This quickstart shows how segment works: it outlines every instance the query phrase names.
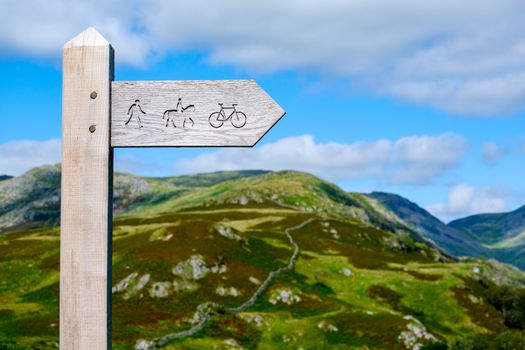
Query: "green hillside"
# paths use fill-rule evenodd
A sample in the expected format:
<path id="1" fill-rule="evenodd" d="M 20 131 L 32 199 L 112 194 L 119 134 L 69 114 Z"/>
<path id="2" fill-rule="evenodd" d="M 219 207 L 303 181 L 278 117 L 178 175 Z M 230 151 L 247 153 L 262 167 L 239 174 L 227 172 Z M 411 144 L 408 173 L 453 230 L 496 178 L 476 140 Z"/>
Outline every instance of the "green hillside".
<path id="1" fill-rule="evenodd" d="M 113 231 L 113 349 L 163 349 L 445 349 L 448 345 L 460 349 L 472 349 L 472 343 L 496 349 L 505 341 L 515 348 L 524 342 L 525 314 L 524 274 L 518 270 L 494 261 L 454 260 L 432 247 L 420 233 L 371 196 L 347 193 L 334 185 L 307 174 L 295 172 L 233 172 L 164 179 L 150 179 L 124 175 L 115 176 L 115 204 L 117 209 Z M 0 349 L 56 349 L 58 336 L 59 231 L 50 218 L 38 221 L 30 214 L 42 207 L 20 194 L 23 204 L 0 192 L 3 211 L 4 234 L 0 234 Z M 52 193 L 52 186 L 43 184 L 45 179 L 57 180 L 44 171 L 40 182 L 38 173 L 30 175 L 40 189 L 17 189 L 22 193 Z M 4 219 L 13 220 L 5 198 L 22 219 L 10 228 Z M 23 181 L 16 177 L 6 182 Z"/>
<path id="2" fill-rule="evenodd" d="M 448 224 L 442 222 L 420 207 L 406 199 L 396 195 L 387 193 L 373 193 L 369 195 L 378 201 L 410 227 L 422 236 L 427 238 L 439 247 L 455 256 L 467 256 L 489 258 L 514 265 L 525 270 L 525 207 L 509 213 L 495 214 L 482 214 L 456 220 Z"/>
<path id="3" fill-rule="evenodd" d="M 509 213 L 476 215 L 454 221 L 448 224 L 449 226 L 460 231 L 469 236 L 471 241 L 489 251 L 488 256 L 501 261 L 511 263 L 525 270 L 525 206 Z"/>
<path id="4" fill-rule="evenodd" d="M 445 224 L 422 208 L 406 199 L 400 196 L 393 194 L 378 192 L 374 192 L 369 195 L 378 201 L 385 207 L 399 217 L 403 222 L 434 243 L 454 256 L 482 256 L 488 253 L 486 249 L 471 241 L 470 237 L 462 231 L 449 226 Z"/>
<path id="5" fill-rule="evenodd" d="M 463 231 L 469 234 L 472 240 L 488 246 L 495 246 L 504 241 L 511 241 L 525 232 L 525 206 L 512 212 L 497 214 L 486 214 L 476 215 L 465 218 L 452 221 L 449 226 Z M 515 240 L 514 245 L 525 244 L 525 240 Z"/>
<path id="6" fill-rule="evenodd" d="M 33 228 L 48 227 L 58 225 L 60 213 L 60 164 L 55 165 L 37 167 L 18 177 L 6 179 L 0 183 L 0 231 L 8 229 Z M 236 172 L 222 172 L 165 178 L 145 178 L 117 172 L 114 177 L 114 210 L 117 215 L 130 210 L 142 204 L 160 202 L 198 187 L 209 186 L 229 180 L 265 174 L 265 171 L 240 171 Z"/>

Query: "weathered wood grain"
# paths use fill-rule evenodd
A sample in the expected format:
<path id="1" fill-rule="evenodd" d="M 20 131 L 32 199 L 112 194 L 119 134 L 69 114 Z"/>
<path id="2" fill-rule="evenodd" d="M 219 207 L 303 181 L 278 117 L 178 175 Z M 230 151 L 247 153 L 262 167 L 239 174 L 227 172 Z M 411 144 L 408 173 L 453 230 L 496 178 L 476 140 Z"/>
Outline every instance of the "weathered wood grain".
<path id="1" fill-rule="evenodd" d="M 107 41 L 95 30 L 90 28 L 79 35 L 65 45 L 63 51 L 62 181 L 61 201 L 60 280 L 60 350 L 105 350 L 111 348 L 110 337 L 110 287 L 110 256 L 111 219 L 112 153 L 110 147 L 110 109 L 111 81 L 113 77 L 113 50 Z"/>
<path id="2" fill-rule="evenodd" d="M 130 82 L 120 81 L 112 83 L 112 100 L 111 143 L 112 147 L 217 146 L 253 146 L 284 114 L 283 109 L 253 80 L 220 80 L 218 81 L 158 81 Z M 228 119 L 221 128 L 215 128 L 210 125 L 209 118 L 212 113 L 220 111 L 219 103 L 223 103 L 225 107 L 231 107 L 235 102 L 237 111 L 246 114 L 246 125 L 236 129 Z M 164 112 L 168 111 L 175 125 L 171 121 L 167 122 Z M 181 113 L 179 107 L 195 106 Z M 226 118 L 233 110 L 225 110 Z M 141 128 L 137 116 L 141 119 Z"/>

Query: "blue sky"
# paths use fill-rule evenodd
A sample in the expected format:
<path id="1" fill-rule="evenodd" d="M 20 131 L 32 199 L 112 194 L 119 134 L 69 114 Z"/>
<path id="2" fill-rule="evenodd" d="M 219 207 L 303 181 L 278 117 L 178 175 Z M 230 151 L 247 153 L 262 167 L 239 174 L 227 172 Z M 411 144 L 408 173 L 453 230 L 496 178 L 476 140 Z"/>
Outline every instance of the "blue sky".
<path id="1" fill-rule="evenodd" d="M 482 7 L 475 2 L 432 1 L 417 5 L 407 0 L 383 1 L 326 1 L 323 6 L 311 1 L 291 1 L 285 4 L 275 1 L 249 3 L 233 0 L 217 4 L 200 1 L 184 3 L 156 0 L 149 7 L 137 1 L 78 2 L 78 8 L 67 1 L 57 1 L 47 5 L 33 0 L 34 13 L 29 13 L 16 1 L 6 0 L 0 19 L 0 95 L 2 103 L 2 128 L 0 134 L 0 173 L 19 175 L 33 166 L 60 161 L 61 115 L 61 45 L 92 24 L 114 45 L 116 53 L 116 80 L 243 79 L 255 79 L 288 113 L 254 149 L 120 149 L 115 152 L 117 170 L 150 176 L 163 176 L 217 170 L 251 168 L 304 170 L 334 182 L 351 191 L 385 191 L 398 193 L 416 202 L 445 220 L 481 212 L 494 212 L 513 209 L 525 203 L 525 184 L 521 179 L 525 169 L 525 29 L 519 15 L 525 8 L 519 1 L 487 1 Z"/>

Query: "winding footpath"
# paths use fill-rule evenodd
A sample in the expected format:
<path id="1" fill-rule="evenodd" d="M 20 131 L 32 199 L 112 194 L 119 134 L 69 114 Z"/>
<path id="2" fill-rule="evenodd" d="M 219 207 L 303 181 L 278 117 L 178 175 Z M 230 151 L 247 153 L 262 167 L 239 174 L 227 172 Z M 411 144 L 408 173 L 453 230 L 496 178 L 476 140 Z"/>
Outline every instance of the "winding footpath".
<path id="1" fill-rule="evenodd" d="M 300 251 L 299 247 L 293 238 L 291 232 L 302 228 L 316 220 L 316 218 L 311 218 L 298 225 L 285 230 L 285 234 L 293 248 L 293 253 L 289 260 L 288 264 L 274 271 L 271 271 L 266 279 L 254 293 L 251 298 L 241 305 L 234 308 L 223 309 L 217 304 L 208 302 L 198 305 L 196 312 L 199 320 L 197 324 L 191 328 L 187 330 L 179 332 L 171 333 L 159 339 L 150 341 L 142 340 L 138 340 L 135 350 L 154 350 L 165 345 L 172 340 L 179 339 L 191 336 L 204 329 L 209 320 L 220 310 L 220 314 L 225 314 L 234 315 L 245 311 L 256 303 L 258 299 L 268 288 L 275 278 L 283 272 L 292 270 L 297 259 Z"/>

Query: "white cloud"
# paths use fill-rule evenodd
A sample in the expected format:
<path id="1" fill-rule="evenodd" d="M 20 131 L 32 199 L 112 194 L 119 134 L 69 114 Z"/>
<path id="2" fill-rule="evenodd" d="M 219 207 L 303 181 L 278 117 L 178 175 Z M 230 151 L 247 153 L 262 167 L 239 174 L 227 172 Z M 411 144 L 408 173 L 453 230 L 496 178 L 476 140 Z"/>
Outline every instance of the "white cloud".
<path id="1" fill-rule="evenodd" d="M 482 213 L 494 213 L 503 212 L 508 209 L 508 200 L 511 196 L 510 192 L 499 188 L 485 187 L 478 188 L 467 184 L 458 184 L 451 188 L 448 194 L 445 204 L 434 204 L 427 207 L 428 211 L 441 219 L 446 223 L 454 219 Z"/>
<path id="2" fill-rule="evenodd" d="M 93 26 L 103 33 L 111 42 L 117 52 L 117 59 L 130 64 L 139 65 L 143 64 L 150 53 L 151 49 L 145 36 L 140 33 L 140 15 L 143 10 L 139 9 L 137 1 L 117 1 L 89 0 L 80 1 L 58 0 L 54 1 L 38 0 L 25 1 L 9 0 L 3 0 L 0 15 L 0 47 L 4 53 L 9 52 L 20 53 L 45 57 L 56 57 L 61 54 L 62 46 L 80 32 L 88 27 Z"/>
<path id="3" fill-rule="evenodd" d="M 487 142 L 483 144 L 482 151 L 482 158 L 484 163 L 490 166 L 494 166 L 498 164 L 501 159 L 502 158 L 508 153 L 498 145 L 495 143 L 491 142 Z"/>
<path id="4" fill-rule="evenodd" d="M 424 1 L 400 0 L 381 1 L 333 0 L 246 1 L 238 0 L 209 1 L 203 0 L 185 1 L 155 0 L 143 2 L 135 0 L 98 1 L 39 0 L 27 1 L 3 0 L 0 15 L 0 47 L 3 52 L 14 52 L 48 56 L 58 55 L 64 42 L 88 26 L 94 25 L 115 45 L 117 59 L 140 66 L 159 54 L 195 50 L 206 52 L 211 62 L 235 65 L 251 71 L 267 72 L 294 69 L 312 71 L 331 78 L 351 81 L 355 88 L 466 115 L 485 115 L 510 113 L 525 108 L 525 2 L 518 0 L 428 0 Z"/>
<path id="5" fill-rule="evenodd" d="M 457 165 L 466 150 L 467 142 L 462 136 L 448 133 L 436 136 L 415 136 L 405 137 L 395 141 L 381 140 L 374 142 L 357 142 L 349 144 L 332 142 L 316 143 L 312 135 L 290 137 L 252 149 L 231 148 L 204 153 L 194 158 L 178 161 L 174 166 L 175 171 L 183 173 L 193 173 L 223 170 L 255 169 L 278 170 L 288 169 L 305 171 L 332 181 L 359 179 L 372 179 L 382 182 L 408 184 L 423 184 L 443 175 Z"/>
<path id="6" fill-rule="evenodd" d="M 61 162 L 61 141 L 57 139 L 52 139 L 45 141 L 21 140 L 0 144 L 0 175 L 5 174 L 14 176 L 22 174 L 33 167 L 42 165 L 53 164 Z"/>
<path id="7" fill-rule="evenodd" d="M 421 183 L 426 182 L 433 178 L 444 174 L 458 163 L 460 159 L 465 152 L 467 147 L 467 141 L 461 136 L 451 133 L 447 133 L 436 136 L 427 136 L 429 135 L 404 137 L 395 142 L 391 154 L 391 161 L 389 165 L 391 169 L 389 176 L 391 181 L 401 183 Z"/>
<path id="8" fill-rule="evenodd" d="M 461 136 L 449 132 L 435 136 L 424 135 L 404 137 L 393 141 L 385 139 L 372 142 L 360 141 L 349 144 L 333 142 L 320 143 L 315 141 L 313 136 L 307 135 L 286 138 L 251 149 L 241 148 L 225 148 L 200 154 L 193 158 L 178 160 L 171 169 L 181 174 L 228 170 L 254 169 L 281 170 L 289 169 L 309 172 L 326 179 L 336 181 L 357 179 L 374 180 L 381 183 L 418 185 L 430 182 L 434 179 L 445 174 L 455 167 L 461 159 L 467 148 L 467 141 Z M 33 167 L 41 165 L 59 163 L 61 159 L 61 142 L 58 138 L 45 141 L 23 140 L 0 144 L 0 174 L 19 175 Z M 143 157 L 116 153 L 115 158 L 115 167 L 117 171 L 140 173 L 147 169 L 156 169 L 155 173 L 149 172 L 149 175 L 158 176 L 169 172 L 166 165 L 158 163 L 158 159 L 150 159 L 145 161 Z"/>

